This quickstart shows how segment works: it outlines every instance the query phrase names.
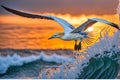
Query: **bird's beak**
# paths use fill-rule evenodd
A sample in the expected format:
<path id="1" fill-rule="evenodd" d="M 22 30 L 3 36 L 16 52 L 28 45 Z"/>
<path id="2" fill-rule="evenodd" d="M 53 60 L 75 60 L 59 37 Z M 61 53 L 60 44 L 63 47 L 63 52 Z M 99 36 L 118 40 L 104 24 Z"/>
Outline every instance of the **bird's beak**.
<path id="1" fill-rule="evenodd" d="M 52 39 L 53 37 L 52 35 L 49 39 L 48 37 L 48 40 Z"/>

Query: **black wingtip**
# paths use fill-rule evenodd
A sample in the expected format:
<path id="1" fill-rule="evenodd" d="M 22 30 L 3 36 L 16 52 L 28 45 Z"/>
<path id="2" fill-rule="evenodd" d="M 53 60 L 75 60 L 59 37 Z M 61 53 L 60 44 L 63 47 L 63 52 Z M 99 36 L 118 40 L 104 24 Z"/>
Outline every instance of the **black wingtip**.
<path id="1" fill-rule="evenodd" d="M 1 7 L 5 7 L 2 5 L 0 5 Z"/>
<path id="2" fill-rule="evenodd" d="M 1 5 L 2 8 L 7 8 L 5 6 Z"/>
<path id="3" fill-rule="evenodd" d="M 120 28 L 116 28 L 119 30 L 120 30 Z"/>
<path id="4" fill-rule="evenodd" d="M 8 10 L 8 8 L 2 5 L 0 6 L 6 10 Z"/>
<path id="5" fill-rule="evenodd" d="M 119 30 L 120 30 L 119 26 L 117 24 L 113 23 L 110 25 L 113 26 Z"/>

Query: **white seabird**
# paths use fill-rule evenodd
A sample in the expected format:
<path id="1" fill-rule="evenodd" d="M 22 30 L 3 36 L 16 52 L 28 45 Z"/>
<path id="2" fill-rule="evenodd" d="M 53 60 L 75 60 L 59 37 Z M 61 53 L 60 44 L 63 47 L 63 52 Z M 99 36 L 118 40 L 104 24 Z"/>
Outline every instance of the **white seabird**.
<path id="1" fill-rule="evenodd" d="M 84 38 L 91 38 L 89 37 L 87 32 L 85 32 L 85 30 L 95 23 L 97 22 L 101 22 L 109 25 L 118 29 L 119 31 L 120 29 L 117 24 L 111 22 L 98 18 L 91 18 L 89 19 L 81 25 L 76 28 L 71 25 L 71 24 L 64 20 L 60 18 L 54 16 L 40 15 L 28 13 L 20 11 L 19 11 L 12 9 L 9 8 L 4 6 L 0 6 L 2 7 L 6 10 L 14 14 L 25 17 L 32 18 L 37 18 L 44 19 L 53 20 L 60 24 L 64 29 L 64 32 L 61 33 L 61 32 L 56 33 L 52 35 L 49 39 L 56 38 L 57 38 L 68 41 L 73 40 L 75 41 L 74 49 L 79 51 L 80 49 L 81 51 L 81 42 L 82 42 Z M 77 43 L 78 39 L 80 41 L 78 45 Z"/>

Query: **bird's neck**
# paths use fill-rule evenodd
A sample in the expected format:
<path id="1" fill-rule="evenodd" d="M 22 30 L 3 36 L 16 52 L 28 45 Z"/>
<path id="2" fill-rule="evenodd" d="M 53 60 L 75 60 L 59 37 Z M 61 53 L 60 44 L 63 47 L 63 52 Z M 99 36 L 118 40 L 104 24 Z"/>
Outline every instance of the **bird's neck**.
<path id="1" fill-rule="evenodd" d="M 64 36 L 64 32 L 62 32 L 58 34 L 60 35 L 58 36 L 63 37 Z"/>

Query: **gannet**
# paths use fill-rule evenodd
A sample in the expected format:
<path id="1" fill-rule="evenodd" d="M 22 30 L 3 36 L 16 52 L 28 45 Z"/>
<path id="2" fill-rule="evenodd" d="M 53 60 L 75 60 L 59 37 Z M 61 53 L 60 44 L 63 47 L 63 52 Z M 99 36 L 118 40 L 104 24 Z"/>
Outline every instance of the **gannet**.
<path id="1" fill-rule="evenodd" d="M 77 51 L 81 50 L 81 42 L 86 38 L 91 38 L 88 36 L 88 32 L 84 31 L 87 29 L 92 25 L 96 23 L 97 22 L 101 22 L 109 25 L 113 27 L 118 29 L 119 31 L 120 29 L 117 24 L 113 23 L 103 19 L 97 18 L 91 18 L 89 19 L 81 25 L 76 28 L 71 25 L 71 24 L 64 20 L 60 18 L 54 16 L 42 15 L 28 13 L 21 11 L 16 10 L 6 7 L 2 5 L 1 7 L 2 7 L 6 10 L 14 14 L 25 17 L 30 18 L 37 18 L 44 19 L 53 20 L 57 22 L 59 24 L 64 28 L 64 32 L 58 32 L 52 35 L 49 39 L 57 38 L 68 41 L 74 40 L 75 41 L 74 50 L 79 50 Z M 77 41 L 80 41 L 78 45 L 77 42 Z"/>

